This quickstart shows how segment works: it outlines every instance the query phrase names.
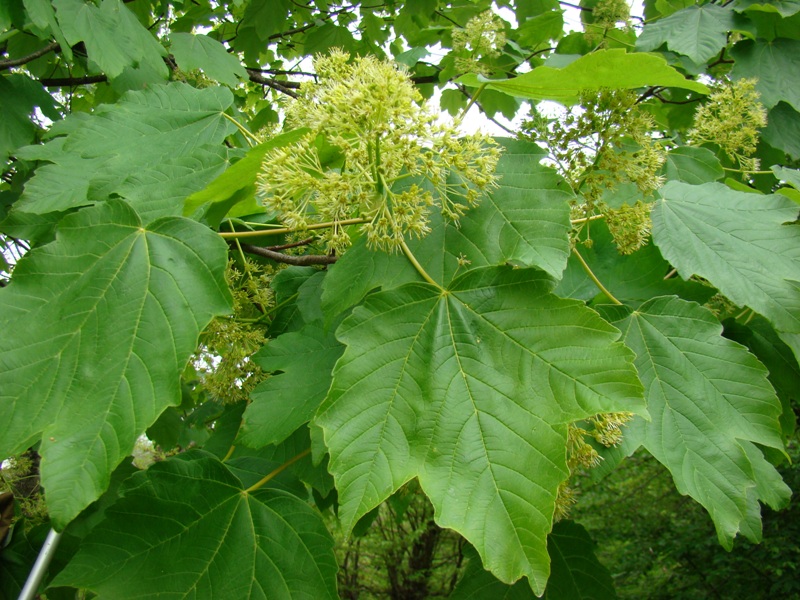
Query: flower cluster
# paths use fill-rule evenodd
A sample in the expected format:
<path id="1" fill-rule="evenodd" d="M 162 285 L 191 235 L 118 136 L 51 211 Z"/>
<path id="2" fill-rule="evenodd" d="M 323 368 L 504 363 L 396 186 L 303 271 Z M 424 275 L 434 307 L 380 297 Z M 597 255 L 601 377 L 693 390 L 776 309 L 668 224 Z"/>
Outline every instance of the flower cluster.
<path id="1" fill-rule="evenodd" d="M 619 22 L 629 26 L 630 18 L 630 7 L 627 0 L 599 0 L 596 5 L 592 8 L 592 15 L 594 23 L 602 27 L 614 28 Z"/>
<path id="2" fill-rule="evenodd" d="M 708 102 L 698 108 L 694 118 L 695 126 L 689 133 L 692 143 L 699 145 L 706 143 L 717 145 L 727 157 L 740 166 L 745 173 L 759 170 L 759 160 L 753 157 L 759 140 L 759 130 L 767 125 L 767 111 L 759 101 L 760 95 L 755 88 L 756 79 L 740 79 L 715 90 L 710 96 Z"/>
<path id="3" fill-rule="evenodd" d="M 500 152 L 495 142 L 482 134 L 459 138 L 453 126 L 436 123 L 435 116 L 421 107 L 422 98 L 405 73 L 392 64 L 368 56 L 349 61 L 349 54 L 334 51 L 330 56 L 316 58 L 315 65 L 320 81 L 304 83 L 299 98 L 287 108 L 287 127 L 305 127 L 310 130 L 299 142 L 272 151 L 266 155 L 259 178 L 260 193 L 267 207 L 277 212 L 287 226 L 301 231 L 312 223 L 330 223 L 324 237 L 330 251 L 342 252 L 350 245 L 347 220 L 359 220 L 371 247 L 393 250 L 399 247 L 406 235 L 423 236 L 428 232 L 431 206 L 438 204 L 445 217 L 457 219 L 497 183 L 494 173 Z"/>
<path id="4" fill-rule="evenodd" d="M 605 212 L 607 225 L 620 253 L 624 255 L 631 254 L 646 244 L 649 238 L 652 225 L 650 215 L 651 205 L 638 200 L 633 206 L 624 204 L 618 209 L 609 209 Z"/>
<path id="5" fill-rule="evenodd" d="M 203 333 L 200 350 L 193 362 L 200 375 L 203 386 L 209 394 L 227 403 L 235 403 L 247 400 L 251 391 L 265 376 L 262 370 L 251 360 L 251 356 L 266 343 L 265 326 L 258 322 L 274 303 L 270 282 L 273 275 L 271 267 L 262 265 L 246 258 L 243 273 L 230 262 L 226 274 L 226 280 L 233 294 L 234 306 L 234 315 L 216 318 L 212 321 Z"/>
<path id="6" fill-rule="evenodd" d="M 464 29 L 455 29 L 452 33 L 453 52 L 464 54 L 455 58 L 455 67 L 457 72 L 462 73 L 472 72 L 488 75 L 491 70 L 479 59 L 494 58 L 500 56 L 506 40 L 505 24 L 501 18 L 490 10 L 488 10 L 468 20 Z"/>
<path id="7" fill-rule="evenodd" d="M 626 412 L 600 414 L 593 416 L 580 425 L 574 423 L 569 425 L 567 440 L 567 465 L 572 475 L 582 469 L 588 469 L 598 466 L 602 460 L 596 448 L 586 440 L 590 439 L 602 446 L 607 447 L 617 446 L 622 440 L 622 427 L 633 418 L 632 413 Z M 575 491 L 570 485 L 568 479 L 559 486 L 556 499 L 554 520 L 559 520 L 567 516 L 571 507 L 576 503 L 577 499 Z"/>
<path id="8" fill-rule="evenodd" d="M 579 197 L 572 214 L 575 218 L 590 217 L 598 212 L 611 213 L 617 229 L 615 236 L 622 252 L 632 252 L 646 242 L 650 228 L 649 212 L 644 202 L 620 209 L 614 215 L 602 198 L 625 183 L 634 184 L 644 199 L 649 196 L 664 182 L 659 173 L 666 158 L 665 150 L 652 136 L 653 120 L 651 115 L 638 107 L 635 94 L 629 90 L 605 90 L 582 92 L 578 106 L 569 110 L 561 119 L 545 119 L 538 115 L 523 125 L 524 136 L 546 144 L 551 160 Z"/>

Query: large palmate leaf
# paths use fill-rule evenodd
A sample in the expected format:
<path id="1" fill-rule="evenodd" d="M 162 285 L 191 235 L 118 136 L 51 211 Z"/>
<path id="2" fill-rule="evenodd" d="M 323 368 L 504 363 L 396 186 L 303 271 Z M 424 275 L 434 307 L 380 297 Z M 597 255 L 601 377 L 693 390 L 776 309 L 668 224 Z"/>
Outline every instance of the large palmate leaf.
<path id="1" fill-rule="evenodd" d="M 769 109 L 783 101 L 792 106 L 796 111 L 800 111 L 800 86 L 786 83 L 800 81 L 800 40 L 778 39 L 772 41 L 758 40 L 745 40 L 735 45 L 730 54 L 736 60 L 731 74 L 734 78 L 753 78 L 757 79 L 756 88 L 761 96 L 760 101 Z"/>
<path id="2" fill-rule="evenodd" d="M 617 597 L 611 574 L 599 561 L 595 555 L 595 544 L 583 526 L 571 521 L 563 521 L 555 524 L 553 530 L 548 539 L 548 549 L 551 559 L 552 573 L 543 597 L 547 600 L 612 600 Z"/>
<path id="3" fill-rule="evenodd" d="M 737 305 L 750 307 L 770 320 L 779 333 L 800 334 L 800 240 L 800 227 L 791 224 L 798 216 L 797 205 L 781 195 L 764 196 L 734 191 L 722 184 L 711 183 L 695 186 L 670 181 L 662 190 L 663 199 L 658 202 L 652 213 L 654 241 L 664 256 L 685 277 L 698 275 L 708 280 Z M 800 347 L 792 347 L 797 355 Z"/>
<path id="4" fill-rule="evenodd" d="M 113 78 L 121 74 L 126 67 L 145 66 L 159 74 L 162 79 L 167 80 L 169 71 L 162 58 L 167 53 L 151 33 L 138 21 L 136 17 L 124 4 L 122 0 L 102 0 L 99 6 L 79 0 L 53 0 L 59 24 L 70 47 L 80 42 L 84 42 L 89 59 L 98 65 L 101 71 Z"/>
<path id="5" fill-rule="evenodd" d="M 248 491 L 239 479 L 213 456 L 198 450 L 172 458 L 134 476 L 123 489 L 123 498 L 106 510 L 106 517 L 83 542 L 77 555 L 57 577 L 53 586 L 68 585 L 91 589 L 101 598 L 218 598 L 228 600 L 311 598 L 336 598 L 336 564 L 333 552 L 333 542 L 320 517 L 306 502 L 278 489 Z M 179 568 L 164 568 L 179 562 Z"/>
<path id="6" fill-rule="evenodd" d="M 565 268 L 570 251 L 568 233 L 571 226 L 569 220 L 569 201 L 572 196 L 562 178 L 551 168 L 540 164 L 545 152 L 533 143 L 500 139 L 504 149 L 497 168 L 499 186 L 475 208 L 468 211 L 457 224 L 446 222 L 436 215 L 431 221 L 432 232 L 423 239 L 409 241 L 410 247 L 423 262 L 424 267 L 435 280 L 448 282 L 466 267 L 490 266 L 511 263 L 521 266 L 538 267 L 558 279 Z M 352 306 L 371 290 L 378 287 L 389 288 L 420 279 L 405 257 L 369 250 L 362 240 L 348 251 L 331 270 L 324 283 L 323 308 L 328 314 L 336 315 Z"/>
<path id="7" fill-rule="evenodd" d="M 234 102 L 230 91 L 223 88 L 196 89 L 184 84 L 175 83 L 140 92 L 128 92 L 117 104 L 100 106 L 91 115 L 76 112 L 50 129 L 54 139 L 42 146 L 28 146 L 17 153 L 20 158 L 52 163 L 40 167 L 26 186 L 17 208 L 27 213 L 41 214 L 104 201 L 114 194 L 128 199 L 146 223 L 159 217 L 181 214 L 184 197 L 204 186 L 227 167 L 227 152 L 221 144 L 236 128 L 222 113 Z"/>
<path id="8" fill-rule="evenodd" d="M 757 316 L 744 325 L 730 319 L 724 322 L 724 335 L 746 346 L 768 370 L 768 377 L 782 404 L 783 409 L 780 420 L 784 435 L 788 437 L 796 430 L 796 417 L 793 407 L 800 404 L 800 389 L 797 384 L 800 379 L 800 366 L 789 348 L 778 336 L 766 320 Z"/>
<path id="9" fill-rule="evenodd" d="M 672 51 L 685 55 L 698 64 L 704 63 L 719 53 L 727 44 L 728 32 L 734 28 L 734 14 L 732 9 L 714 4 L 699 5 L 691 6 L 654 22 L 648 22 L 644 27 L 641 35 L 636 42 L 637 49 L 643 51 L 652 51 L 664 44 Z"/>
<path id="10" fill-rule="evenodd" d="M 483 268 L 457 278 L 446 291 L 432 285 L 414 283 L 370 296 L 342 325 L 336 333 L 347 347 L 335 370 L 331 389 L 315 421 L 323 428 L 340 499 L 340 518 L 347 528 L 415 476 L 435 507 L 437 524 L 459 531 L 477 548 L 486 567 L 507 584 L 527 575 L 535 592 L 543 591 L 550 570 L 546 543 L 559 484 L 567 477 L 565 451 L 567 423 L 601 412 L 625 410 L 645 413 L 630 351 L 615 341 L 619 333 L 581 303 L 552 296 L 552 280 L 539 271 L 505 268 Z"/>
<path id="11" fill-rule="evenodd" d="M 687 79 L 667 63 L 665 59 L 657 55 L 644 53 L 630 54 L 621 49 L 597 50 L 560 69 L 542 66 L 515 78 L 504 80 L 489 80 L 477 75 L 466 75 L 457 80 L 465 85 L 476 87 L 483 85 L 516 97 L 540 100 L 552 100 L 571 105 L 578 101 L 580 92 L 587 90 L 597 90 L 602 88 L 631 89 L 649 86 L 676 87 L 704 94 L 709 92 L 705 85 Z"/>
<path id="12" fill-rule="evenodd" d="M 626 345 L 636 352 L 636 366 L 645 388 L 651 422 L 646 423 L 643 444 L 671 473 L 679 492 L 690 495 L 707 509 L 715 524 L 720 543 L 729 550 L 738 531 L 757 542 L 760 537 L 759 499 L 776 509 L 788 500 L 790 492 L 772 466 L 767 463 L 754 443 L 773 448 L 783 449 L 779 420 L 781 405 L 768 381 L 766 368 L 742 346 L 721 336 L 722 327 L 709 311 L 696 304 L 673 297 L 662 297 L 648 301 L 635 311 L 620 309 L 625 318 L 616 323 L 623 329 Z"/>
<path id="13" fill-rule="evenodd" d="M 184 218 L 164 218 L 145 229 L 131 208 L 117 199 L 65 217 L 55 242 L 30 252 L 16 267 L 12 284 L 0 291 L 0 419 L 4 429 L 0 444 L 0 455 L 5 456 L 21 451 L 41 437 L 42 477 L 52 518 L 59 529 L 102 493 L 114 468 L 129 454 L 136 440 L 167 406 L 180 401 L 179 375 L 196 346 L 198 335 L 213 316 L 228 312 L 230 299 L 223 277 L 226 261 L 226 245 L 210 230 Z"/>
<path id="14" fill-rule="evenodd" d="M 450 251 L 471 261 L 475 265 L 497 265 L 508 262 L 522 266 L 538 267 L 558 279 L 565 268 L 570 251 L 568 233 L 571 227 L 569 220 L 569 201 L 573 195 L 566 183 L 553 169 L 540 163 L 547 153 L 531 142 L 502 139 L 503 153 L 496 172 L 500 186 L 476 208 L 467 212 L 450 234 L 453 240 L 448 240 L 447 247 Z"/>

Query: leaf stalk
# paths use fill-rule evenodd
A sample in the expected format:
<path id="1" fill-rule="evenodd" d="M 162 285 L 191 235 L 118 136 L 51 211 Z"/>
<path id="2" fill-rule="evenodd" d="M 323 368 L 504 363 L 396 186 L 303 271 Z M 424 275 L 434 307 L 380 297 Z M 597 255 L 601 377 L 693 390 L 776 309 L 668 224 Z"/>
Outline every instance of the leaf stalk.
<path id="1" fill-rule="evenodd" d="M 611 302 L 617 305 L 621 305 L 624 304 L 611 294 L 611 293 L 600 281 L 593 272 L 587 263 L 578 251 L 577 248 L 573 248 L 573 252 L 590 278 L 601 291 L 605 295 L 611 300 Z"/>
<path id="2" fill-rule="evenodd" d="M 244 493 L 248 494 L 262 487 L 271 480 L 293 464 L 311 453 L 311 447 L 302 452 L 287 461 L 260 480 L 245 490 Z"/>

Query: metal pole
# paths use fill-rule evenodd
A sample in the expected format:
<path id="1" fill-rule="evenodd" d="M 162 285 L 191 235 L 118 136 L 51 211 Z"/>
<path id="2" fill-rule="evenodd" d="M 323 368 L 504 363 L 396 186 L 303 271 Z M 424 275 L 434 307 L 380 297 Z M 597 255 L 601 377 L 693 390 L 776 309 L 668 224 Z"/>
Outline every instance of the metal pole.
<path id="1" fill-rule="evenodd" d="M 56 549 L 62 533 L 56 531 L 51 529 L 41 549 L 36 561 L 17 600 L 34 600 L 37 591 Z"/>

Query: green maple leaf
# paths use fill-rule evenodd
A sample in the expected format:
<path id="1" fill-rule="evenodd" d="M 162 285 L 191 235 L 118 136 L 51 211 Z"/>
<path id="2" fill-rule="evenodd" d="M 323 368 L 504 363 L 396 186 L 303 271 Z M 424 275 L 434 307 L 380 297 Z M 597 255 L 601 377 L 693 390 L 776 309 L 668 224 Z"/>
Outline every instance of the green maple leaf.
<path id="1" fill-rule="evenodd" d="M 299 128 L 276 136 L 260 144 L 249 149 L 245 155 L 213 180 L 204 188 L 186 197 L 183 212 L 184 216 L 192 216 L 204 209 L 204 213 L 216 205 L 224 205 L 226 214 L 234 204 L 244 204 L 248 207 L 255 202 L 256 188 L 256 180 L 265 156 L 271 150 L 296 142 L 307 132 L 308 128 Z"/>
<path id="2" fill-rule="evenodd" d="M 478 87 L 485 84 L 492 89 L 517 97 L 541 100 L 552 100 L 567 104 L 574 104 L 582 91 L 606 88 L 623 89 L 633 89 L 648 86 L 678 87 L 707 95 L 708 89 L 705 85 L 687 79 L 671 66 L 660 56 L 642 53 L 630 54 L 621 49 L 597 50 L 580 58 L 561 69 L 542 66 L 515 78 L 504 80 L 489 80 L 477 75 L 464 75 L 457 81 L 471 87 Z"/>
<path id="3" fill-rule="evenodd" d="M 0 421 L 4 423 L 0 455 L 9 456 L 41 439 L 42 475 L 52 520 L 60 529 L 103 492 L 115 467 L 130 453 L 136 440 L 167 406 L 180 403 L 179 375 L 195 349 L 199 333 L 212 317 L 229 311 L 230 298 L 223 275 L 226 264 L 226 246 L 212 231 L 184 218 L 164 218 L 145 229 L 130 207 L 116 200 L 77 212 L 63 219 L 55 242 L 31 251 L 16 267 L 12 284 L 0 291 Z"/>
<path id="4" fill-rule="evenodd" d="M 760 540 L 759 498 L 776 510 L 787 502 L 791 492 L 754 444 L 783 450 L 779 420 L 781 404 L 767 378 L 767 369 L 742 346 L 721 336 L 722 327 L 709 311 L 696 304 L 673 297 L 660 297 L 646 302 L 637 310 L 617 309 L 622 319 L 615 323 L 623 330 L 625 343 L 636 352 L 636 366 L 645 388 L 651 422 L 644 424 L 643 446 L 671 472 L 679 493 L 690 495 L 707 509 L 715 524 L 720 543 L 729 550 L 738 531 L 754 541 Z"/>
<path id="5" fill-rule="evenodd" d="M 654 296 L 673 294 L 703 303 L 715 293 L 712 288 L 694 281 L 685 281 L 679 277 L 664 278 L 672 268 L 651 242 L 630 255 L 621 255 L 618 250 L 605 223 L 598 221 L 591 224 L 590 233 L 592 244 L 590 248 L 581 247 L 579 251 L 581 256 L 596 276 L 616 298 L 626 304 L 635 305 Z M 609 301 L 587 274 L 579 259 L 574 254 L 569 259 L 568 266 L 555 291 L 556 295 L 589 301 L 595 298 L 595 304 Z"/>
<path id="6" fill-rule="evenodd" d="M 184 197 L 204 186 L 228 166 L 227 153 L 221 142 L 237 128 L 222 113 L 234 102 L 231 92 L 224 88 L 196 89 L 184 84 L 175 83 L 140 92 L 128 92 L 116 104 L 99 106 L 92 114 L 75 113 L 53 126 L 49 134 L 55 138 L 43 145 L 25 147 L 16 153 L 20 158 L 51 163 L 39 167 L 31 180 L 27 182 L 22 197 L 16 206 L 22 212 L 40 214 L 68 209 L 107 200 L 112 195 L 122 196 L 139 212 L 145 222 L 164 216 L 181 214 Z"/>
<path id="7" fill-rule="evenodd" d="M 731 8 L 710 4 L 699 6 L 691 6 L 654 22 L 648 22 L 636 42 L 637 49 L 641 51 L 652 51 L 664 44 L 672 51 L 687 56 L 697 64 L 702 64 L 718 54 L 727 44 L 727 33 L 734 28 L 734 14 Z"/>
<path id="8" fill-rule="evenodd" d="M 784 102 L 780 102 L 768 112 L 768 125 L 762 132 L 762 139 L 775 148 L 782 150 L 792 158 L 800 161 L 800 113 Z"/>
<path id="9" fill-rule="evenodd" d="M 616 341 L 618 332 L 580 303 L 551 295 L 552 281 L 540 271 L 486 268 L 465 273 L 444 290 L 429 284 L 414 283 L 372 295 L 348 317 L 336 333 L 348 348 L 337 364 L 331 389 L 314 421 L 323 428 L 340 499 L 340 518 L 347 529 L 414 476 L 434 504 L 437 524 L 460 531 L 478 550 L 486 567 L 507 584 L 527 575 L 534 590 L 541 594 L 549 574 L 547 543 L 559 484 L 568 476 L 565 447 L 568 423 L 601 412 L 626 410 L 645 413 L 630 351 Z"/>
<path id="10" fill-rule="evenodd" d="M 686 278 L 696 274 L 705 278 L 737 305 L 750 307 L 770 320 L 778 332 L 789 336 L 800 334 L 800 237 L 800 227 L 791 223 L 797 219 L 797 205 L 781 195 L 766 196 L 734 191 L 722 184 L 712 183 L 695 186 L 670 181 L 661 191 L 663 198 L 657 202 L 652 214 L 654 241 L 666 259 Z M 800 356 L 800 345 L 787 341 L 796 354 Z"/>
<path id="11" fill-rule="evenodd" d="M 33 141 L 39 127 L 30 119 L 35 107 L 39 107 L 48 118 L 55 119 L 60 118 L 53 99 L 38 83 L 29 77 L 19 74 L 14 74 L 0 77 L 0 93 L 4 100 L 4 115 L 0 125 L 0 163 L 4 164 L 14 150 Z"/>
<path id="12" fill-rule="evenodd" d="M 336 562 L 333 553 L 333 542 L 319 514 L 301 499 L 277 489 L 245 490 L 241 480 L 214 457 L 201 451 L 191 451 L 155 465 L 131 478 L 122 490 L 123 498 L 107 509 L 105 518 L 82 543 L 79 552 L 53 582 L 54 586 L 74 586 L 90 589 L 101 597 L 141 599 L 158 598 L 219 598 L 227 600 L 311 598 L 336 598 Z M 180 561 L 180 568 L 164 567 Z"/>
<path id="13" fill-rule="evenodd" d="M 555 525 L 548 539 L 548 548 L 552 563 L 553 573 L 543 596 L 544 600 L 591 600 L 597 598 L 613 600 L 617 597 L 611 573 L 600 563 L 594 552 L 596 545 L 582 525 L 571 521 L 561 521 Z"/>

